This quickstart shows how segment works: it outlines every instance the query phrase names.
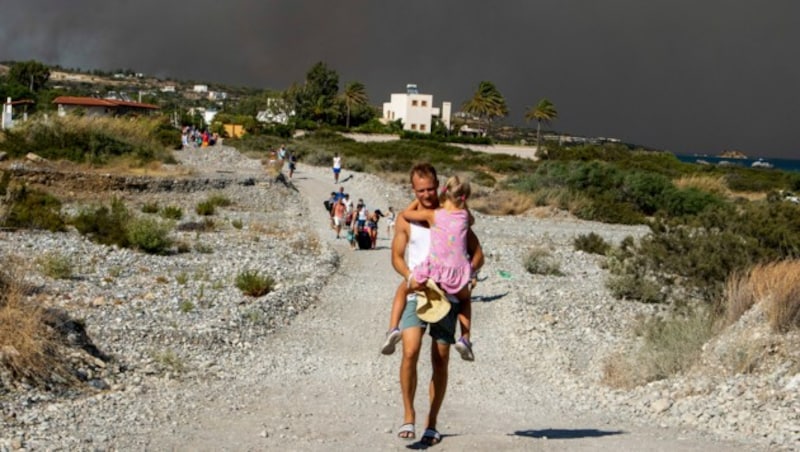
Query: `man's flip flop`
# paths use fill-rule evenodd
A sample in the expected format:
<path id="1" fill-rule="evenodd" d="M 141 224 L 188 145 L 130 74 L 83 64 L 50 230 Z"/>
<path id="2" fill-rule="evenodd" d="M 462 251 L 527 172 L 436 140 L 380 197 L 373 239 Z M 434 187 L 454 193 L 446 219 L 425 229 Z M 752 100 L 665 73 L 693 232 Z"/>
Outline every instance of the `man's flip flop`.
<path id="1" fill-rule="evenodd" d="M 421 441 L 424 445 L 431 446 L 441 443 L 441 437 L 440 433 L 436 430 L 431 428 L 427 428 L 422 436 Z"/>
<path id="2" fill-rule="evenodd" d="M 398 431 L 398 437 L 402 439 L 411 440 L 415 439 L 415 427 L 413 423 L 406 423 L 401 426 Z"/>

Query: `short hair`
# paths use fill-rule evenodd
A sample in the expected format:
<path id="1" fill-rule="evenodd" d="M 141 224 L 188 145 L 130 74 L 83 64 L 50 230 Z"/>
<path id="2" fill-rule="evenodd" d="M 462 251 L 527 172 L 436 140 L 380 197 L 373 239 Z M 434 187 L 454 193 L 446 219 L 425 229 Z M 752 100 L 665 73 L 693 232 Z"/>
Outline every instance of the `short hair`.
<path id="1" fill-rule="evenodd" d="M 409 179 L 413 186 L 413 177 L 416 176 L 420 178 L 431 178 L 438 183 L 437 173 L 434 167 L 430 163 L 426 162 L 422 162 L 413 166 L 411 170 L 409 175 L 410 179 Z"/>

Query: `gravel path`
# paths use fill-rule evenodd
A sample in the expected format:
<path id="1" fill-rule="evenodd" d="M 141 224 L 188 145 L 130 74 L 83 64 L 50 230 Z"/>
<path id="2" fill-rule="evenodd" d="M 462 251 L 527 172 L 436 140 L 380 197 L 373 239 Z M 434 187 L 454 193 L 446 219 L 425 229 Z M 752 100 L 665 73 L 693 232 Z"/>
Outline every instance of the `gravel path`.
<path id="1" fill-rule="evenodd" d="M 322 202 L 335 187 L 329 170 L 300 164 L 291 189 L 264 180 L 258 164 L 225 147 L 216 154 L 185 150 L 180 157 L 184 165 L 196 165 L 203 178 L 230 167 L 259 181 L 255 186 L 230 185 L 222 192 L 237 202 L 221 216 L 245 222 L 241 230 L 226 225 L 210 235 L 185 234 L 184 240 L 202 242 L 214 252 L 161 257 L 96 246 L 72 234 L 22 233 L 0 237 L 4 250 L 77 247 L 84 260 L 103 259 L 94 271 L 87 267 L 81 281 L 46 282 L 64 286 L 51 297 L 83 317 L 97 345 L 118 357 L 117 372 L 97 370 L 108 389 L 63 401 L 32 390 L 4 400 L 0 450 L 23 446 L 29 450 L 398 450 L 421 445 L 395 438 L 403 414 L 398 385 L 399 353 L 387 358 L 378 353 L 398 277 L 389 266 L 389 240 L 382 229 L 377 250 L 354 252 L 329 229 Z M 644 228 L 606 225 L 563 218 L 491 217 L 477 214 L 476 229 L 488 258 L 474 297 L 474 364 L 452 359 L 448 392 L 440 418 L 441 450 L 790 450 L 798 445 L 797 398 L 787 391 L 775 402 L 747 403 L 749 392 L 727 381 L 730 391 L 709 380 L 714 389 L 681 397 L 669 381 L 630 391 L 614 391 L 599 385 L 603 359 L 627 341 L 633 318 L 653 307 L 615 300 L 606 292 L 600 258 L 573 250 L 574 236 L 594 231 L 616 244 L 626 236 L 644 234 Z M 406 205 L 411 193 L 371 175 L 354 173 L 344 187 L 372 209 Z M 243 268 L 256 268 L 280 277 L 278 290 L 254 301 L 230 286 L 230 279 Z M 533 245 L 549 246 L 566 277 L 529 275 L 522 268 L 523 257 Z M 418 436 L 423 432 L 430 362 L 423 352 L 416 403 Z M 209 193 L 169 195 L 151 195 L 189 207 Z M 169 349 L 184 361 L 179 371 L 152 352 Z M 153 284 L 154 277 L 182 272 L 189 274 L 188 281 Z M 186 299 L 199 300 L 209 300 L 187 314 L 178 308 Z M 111 265 L 122 270 L 115 280 L 101 284 Z M 779 389 L 791 382 L 791 375 L 779 375 L 773 385 Z"/>

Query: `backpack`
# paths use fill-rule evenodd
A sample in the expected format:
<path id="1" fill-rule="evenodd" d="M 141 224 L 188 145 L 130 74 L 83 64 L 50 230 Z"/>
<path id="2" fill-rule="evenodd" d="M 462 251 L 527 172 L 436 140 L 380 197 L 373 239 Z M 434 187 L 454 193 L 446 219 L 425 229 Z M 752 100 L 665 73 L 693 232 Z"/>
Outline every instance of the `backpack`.
<path id="1" fill-rule="evenodd" d="M 345 224 L 346 226 L 350 226 L 352 223 L 354 212 L 351 211 L 351 212 L 347 214 L 345 220 Z"/>

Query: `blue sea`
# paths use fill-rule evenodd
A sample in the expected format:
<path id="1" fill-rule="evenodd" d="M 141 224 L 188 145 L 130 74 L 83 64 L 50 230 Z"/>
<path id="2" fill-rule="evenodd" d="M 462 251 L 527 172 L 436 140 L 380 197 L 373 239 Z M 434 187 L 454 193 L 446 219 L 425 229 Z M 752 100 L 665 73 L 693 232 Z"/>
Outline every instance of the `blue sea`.
<path id="1" fill-rule="evenodd" d="M 800 172 L 800 160 L 794 159 L 766 158 L 759 159 L 755 158 L 738 159 L 717 157 L 713 156 L 693 155 L 682 155 L 676 154 L 676 156 L 681 162 L 704 164 L 701 162 L 707 162 L 707 164 L 718 165 L 722 162 L 728 162 L 721 165 L 726 165 L 737 166 L 750 168 L 753 162 L 760 160 L 774 166 L 770 169 L 785 171 L 796 171 Z M 770 168 L 761 168 L 768 171 Z"/>

